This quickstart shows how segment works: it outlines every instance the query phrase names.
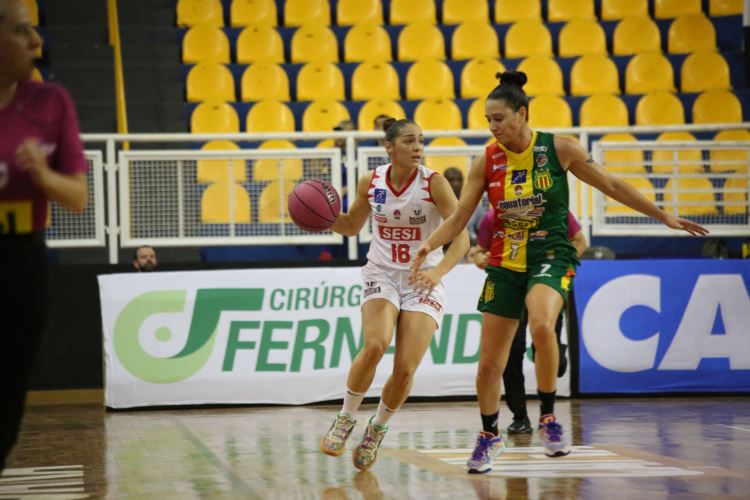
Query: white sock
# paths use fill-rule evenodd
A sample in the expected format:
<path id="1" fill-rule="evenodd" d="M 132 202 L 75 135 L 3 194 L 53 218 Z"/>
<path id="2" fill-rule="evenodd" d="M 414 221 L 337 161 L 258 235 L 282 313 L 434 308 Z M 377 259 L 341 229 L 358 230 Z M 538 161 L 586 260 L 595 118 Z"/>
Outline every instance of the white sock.
<path id="1" fill-rule="evenodd" d="M 385 426 L 393 415 L 398 409 L 390 409 L 381 399 L 379 403 L 375 417 L 373 420 L 373 424 Z"/>
<path id="2" fill-rule="evenodd" d="M 344 395 L 343 407 L 341 412 L 349 415 L 353 419 L 355 418 L 358 410 L 366 393 L 358 393 L 351 390 L 348 387 Z"/>

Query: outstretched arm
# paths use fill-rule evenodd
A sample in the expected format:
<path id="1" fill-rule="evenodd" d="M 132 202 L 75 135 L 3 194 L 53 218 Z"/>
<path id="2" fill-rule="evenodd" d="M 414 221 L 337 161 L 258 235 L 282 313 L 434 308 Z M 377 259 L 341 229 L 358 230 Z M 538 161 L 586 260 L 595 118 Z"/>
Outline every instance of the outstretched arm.
<path id="1" fill-rule="evenodd" d="M 358 180 L 356 195 L 354 201 L 349 208 L 348 212 L 339 214 L 336 220 L 330 229 L 335 232 L 347 236 L 354 236 L 358 234 L 366 222 L 371 210 L 368 198 L 369 187 L 373 176 L 373 172 L 367 172 Z"/>

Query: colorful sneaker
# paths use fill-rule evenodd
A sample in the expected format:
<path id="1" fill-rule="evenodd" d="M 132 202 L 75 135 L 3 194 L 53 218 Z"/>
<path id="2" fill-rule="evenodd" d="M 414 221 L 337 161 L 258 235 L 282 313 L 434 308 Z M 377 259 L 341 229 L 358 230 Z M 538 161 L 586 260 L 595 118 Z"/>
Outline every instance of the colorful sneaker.
<path id="1" fill-rule="evenodd" d="M 346 413 L 339 413 L 326 434 L 320 441 L 320 450 L 326 454 L 333 456 L 339 456 L 345 452 L 345 444 L 357 421 L 352 419 Z"/>
<path id="2" fill-rule="evenodd" d="M 467 463 L 467 469 L 469 474 L 477 474 L 489 472 L 492 468 L 493 459 L 498 456 L 505 450 L 506 446 L 501 436 L 495 436 L 489 432 L 480 432 L 478 436 L 474 451 Z"/>
<path id="3" fill-rule="evenodd" d="M 376 460 L 378 451 L 381 443 L 388 429 L 387 425 L 385 426 L 372 423 L 374 416 L 369 421 L 362 440 L 353 452 L 352 457 L 354 466 L 358 469 L 363 470 L 367 470 L 373 465 Z"/>
<path id="4" fill-rule="evenodd" d="M 571 451 L 570 444 L 568 437 L 564 432 L 562 426 L 556 421 L 556 417 L 552 414 L 540 416 L 538 430 L 539 428 L 539 435 L 545 450 L 545 454 L 549 457 L 559 457 L 568 455 Z"/>

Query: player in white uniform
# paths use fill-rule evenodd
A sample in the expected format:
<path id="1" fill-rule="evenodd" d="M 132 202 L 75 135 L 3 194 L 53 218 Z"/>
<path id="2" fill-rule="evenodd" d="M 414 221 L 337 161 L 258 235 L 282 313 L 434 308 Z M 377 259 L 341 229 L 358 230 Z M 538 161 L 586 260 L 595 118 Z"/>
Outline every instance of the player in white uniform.
<path id="1" fill-rule="evenodd" d="M 396 344 L 393 370 L 384 387 L 376 414 L 370 418 L 362 440 L 353 453 L 354 466 L 364 471 L 374 463 L 390 417 L 405 401 L 411 388 L 414 374 L 440 324 L 445 306 L 445 289 L 441 279 L 466 253 L 469 247 L 468 232 L 461 233 L 443 256 L 442 248 L 429 253 L 426 267 L 409 282 L 411 259 L 415 251 L 430 234 L 457 206 L 457 200 L 447 180 L 421 164 L 424 147 L 422 131 L 414 121 L 390 119 L 384 123 L 386 147 L 392 163 L 381 166 L 362 176 L 358 182 L 356 197 L 347 214 L 341 214 L 330 229 L 346 236 L 357 235 L 371 214 L 373 233 L 367 263 L 362 270 L 364 284 L 362 310 L 363 347 L 354 359 L 348 375 L 343 407 L 320 443 L 321 451 L 333 456 L 339 456 L 345 452 L 345 444 L 356 423 L 356 413 L 374 377 L 377 366 L 391 342 L 396 327 Z"/>

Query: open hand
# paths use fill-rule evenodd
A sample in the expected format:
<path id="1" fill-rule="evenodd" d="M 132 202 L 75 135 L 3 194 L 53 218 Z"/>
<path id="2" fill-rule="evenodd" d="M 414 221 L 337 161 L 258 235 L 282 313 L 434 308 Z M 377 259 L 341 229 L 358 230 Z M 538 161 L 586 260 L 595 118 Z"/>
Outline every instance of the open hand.
<path id="1" fill-rule="evenodd" d="M 428 294 L 433 288 L 439 284 L 442 278 L 442 273 L 433 268 L 422 271 L 418 271 L 414 280 L 409 281 L 414 284 L 417 291 L 426 291 Z"/>
<path id="2" fill-rule="evenodd" d="M 409 283 L 413 283 L 417 281 L 417 276 L 420 270 L 420 269 L 428 255 L 429 251 L 423 243 L 417 250 L 414 255 L 412 259 L 410 272 L 408 280 Z"/>
<path id="3" fill-rule="evenodd" d="M 690 220 L 674 216 L 669 216 L 664 220 L 664 224 L 671 228 L 686 231 L 692 235 L 697 236 L 704 236 L 710 232 L 704 227 Z"/>

